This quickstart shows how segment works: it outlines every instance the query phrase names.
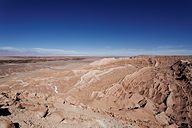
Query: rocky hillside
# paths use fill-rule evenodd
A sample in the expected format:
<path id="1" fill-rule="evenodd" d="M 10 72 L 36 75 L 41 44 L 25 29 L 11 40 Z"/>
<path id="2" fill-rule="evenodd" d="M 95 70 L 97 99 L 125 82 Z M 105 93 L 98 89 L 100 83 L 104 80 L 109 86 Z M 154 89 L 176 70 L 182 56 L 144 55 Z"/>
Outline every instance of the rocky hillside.
<path id="1" fill-rule="evenodd" d="M 188 128 L 192 127 L 192 57 L 188 56 L 135 56 L 137 57 L 123 58 L 106 58 L 92 62 L 83 62 L 81 61 L 68 63 L 64 65 L 61 63 L 42 68 L 38 70 L 17 73 L 0 79 L 0 127 L 6 128 L 17 127 L 25 128 L 32 127 L 52 128 L 75 127 L 82 127 L 107 128 L 111 127 L 128 128 L 145 128 L 149 127 L 158 128 Z"/>

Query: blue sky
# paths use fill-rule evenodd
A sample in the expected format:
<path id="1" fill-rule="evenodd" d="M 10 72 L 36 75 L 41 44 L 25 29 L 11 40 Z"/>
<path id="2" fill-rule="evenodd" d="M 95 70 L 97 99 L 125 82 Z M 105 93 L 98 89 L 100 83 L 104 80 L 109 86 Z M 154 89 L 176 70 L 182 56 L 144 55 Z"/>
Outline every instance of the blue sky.
<path id="1" fill-rule="evenodd" d="M 4 55 L 8 53 L 16 55 L 24 54 L 41 55 L 101 55 L 126 55 L 154 54 L 167 55 L 192 55 L 192 0 L 110 0 L 72 0 L 68 1 L 62 0 L 11 0 L 0 0 L 0 54 Z"/>

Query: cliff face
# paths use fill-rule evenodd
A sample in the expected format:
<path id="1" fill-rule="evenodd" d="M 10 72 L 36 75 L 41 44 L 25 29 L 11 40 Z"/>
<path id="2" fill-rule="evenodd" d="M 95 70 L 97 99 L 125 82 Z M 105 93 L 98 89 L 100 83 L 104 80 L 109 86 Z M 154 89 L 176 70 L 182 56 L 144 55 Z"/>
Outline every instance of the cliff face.
<path id="1" fill-rule="evenodd" d="M 23 127 L 97 127 L 127 127 L 140 128 L 153 127 L 157 128 L 166 127 L 170 128 L 185 127 L 192 128 L 192 57 L 182 57 L 177 56 L 173 57 L 161 56 L 136 56 L 138 57 L 124 58 L 107 58 L 89 63 L 91 62 L 80 61 L 68 63 L 64 65 L 60 63 L 54 66 L 53 61 L 51 67 L 41 68 L 41 70 L 28 71 L 15 74 L 0 79 L 0 88 L 1 92 L 0 97 L 0 111 L 4 114 L 0 114 L 0 118 L 5 118 Z M 42 67 L 42 66 L 42 65 L 35 64 Z"/>
<path id="2" fill-rule="evenodd" d="M 172 104 L 171 102 L 173 113 L 171 114 L 170 112 L 169 114 L 172 118 L 173 116 L 173 121 L 176 121 L 179 125 L 183 125 L 190 126 L 192 125 L 192 61 L 186 60 L 179 60 L 181 61 L 177 61 L 174 65 L 171 66 L 171 70 L 173 74 L 173 81 L 174 81 L 172 86 Z"/>

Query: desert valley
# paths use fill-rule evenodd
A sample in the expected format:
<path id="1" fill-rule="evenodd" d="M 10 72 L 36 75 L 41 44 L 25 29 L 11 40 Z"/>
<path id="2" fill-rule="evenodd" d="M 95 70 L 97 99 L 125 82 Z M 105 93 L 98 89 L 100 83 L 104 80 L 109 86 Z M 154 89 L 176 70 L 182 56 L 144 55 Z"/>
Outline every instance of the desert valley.
<path id="1" fill-rule="evenodd" d="M 132 57 L 108 57 L 104 58 L 98 57 L 2 57 L 0 61 L 0 128 L 62 128 L 66 127 L 89 128 L 179 128 L 188 128 L 192 127 L 192 56 L 134 56 Z"/>

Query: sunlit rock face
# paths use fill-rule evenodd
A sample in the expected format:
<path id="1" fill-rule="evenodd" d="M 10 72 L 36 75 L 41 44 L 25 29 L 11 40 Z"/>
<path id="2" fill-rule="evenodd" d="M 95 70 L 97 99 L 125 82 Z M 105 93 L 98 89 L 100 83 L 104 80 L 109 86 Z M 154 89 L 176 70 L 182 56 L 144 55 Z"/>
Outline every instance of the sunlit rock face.
<path id="1" fill-rule="evenodd" d="M 1 61 L 0 68 L 0 127 L 4 128 L 25 127 L 43 127 L 50 128 L 55 127 L 59 128 L 68 127 L 107 127 L 118 127 L 143 128 L 147 127 L 160 128 L 169 127 L 167 128 L 188 127 L 192 127 L 192 73 L 192 57 L 184 56 L 137 56 L 128 58 L 98 58 L 92 57 L 80 59 L 77 57 L 72 59 L 54 58 L 50 61 L 45 58 L 40 61 L 36 57 L 34 61 L 31 57 L 29 62 L 22 58 L 17 58 L 15 62 L 10 59 L 9 63 Z"/>

